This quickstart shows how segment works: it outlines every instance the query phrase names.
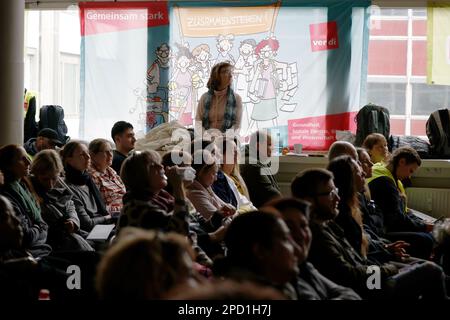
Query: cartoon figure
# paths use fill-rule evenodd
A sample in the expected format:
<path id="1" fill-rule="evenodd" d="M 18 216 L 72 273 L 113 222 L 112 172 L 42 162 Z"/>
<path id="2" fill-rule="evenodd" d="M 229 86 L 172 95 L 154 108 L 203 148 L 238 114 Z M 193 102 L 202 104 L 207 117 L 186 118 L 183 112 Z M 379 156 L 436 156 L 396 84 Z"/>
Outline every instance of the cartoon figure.
<path id="1" fill-rule="evenodd" d="M 242 41 L 239 48 L 239 56 L 234 66 L 235 82 L 234 80 L 235 88 L 235 92 L 241 96 L 244 110 L 243 115 L 243 123 L 247 123 L 248 126 L 250 121 L 250 116 L 253 107 L 253 103 L 249 96 L 249 85 L 253 78 L 253 66 L 256 60 L 256 56 L 254 54 L 254 48 L 256 45 L 256 41 L 253 39 L 247 39 Z"/>
<path id="2" fill-rule="evenodd" d="M 176 119 L 185 125 L 191 125 L 193 117 L 194 104 L 196 101 L 195 92 L 200 83 L 198 75 L 193 73 L 190 69 L 192 63 L 193 57 L 188 48 L 177 44 L 178 50 L 176 57 L 176 63 L 175 70 L 169 82 L 170 96 L 170 108 L 171 118 Z"/>
<path id="3" fill-rule="evenodd" d="M 159 91 L 163 91 L 163 94 L 157 94 L 162 98 L 167 98 L 167 88 L 165 85 L 167 84 L 169 77 L 170 48 L 167 43 L 163 43 L 159 46 L 158 46 L 155 52 L 157 57 L 153 63 L 150 67 L 147 72 L 147 78 L 148 94 L 155 94 Z"/>
<path id="4" fill-rule="evenodd" d="M 169 93 L 168 85 L 170 65 L 171 51 L 170 47 L 167 43 L 163 43 L 155 49 L 156 56 L 155 60 L 147 71 L 147 94 L 146 99 L 147 103 L 145 113 L 148 114 L 149 105 L 151 100 L 156 99 L 162 102 L 162 112 L 167 115 L 169 107 L 168 105 Z M 151 122 L 146 124 L 147 129 L 153 127 Z"/>
<path id="5" fill-rule="evenodd" d="M 259 58 L 255 65 L 255 73 L 249 88 L 249 96 L 255 104 L 251 115 L 251 119 L 248 131 L 250 131 L 255 122 L 258 129 L 258 122 L 273 120 L 271 125 L 277 126 L 278 109 L 277 108 L 277 96 L 282 93 L 285 93 L 281 99 L 287 101 L 292 97 L 297 89 L 297 72 L 296 63 L 289 64 L 277 61 L 274 59 L 279 48 L 279 42 L 274 38 L 269 38 L 261 41 L 256 45 L 255 52 Z"/>
<path id="6" fill-rule="evenodd" d="M 214 64 L 216 64 L 220 62 L 230 62 L 233 66 L 235 62 L 235 61 L 233 57 L 230 53 L 231 50 L 233 46 L 234 35 L 232 34 L 229 34 L 225 35 L 219 35 L 216 40 L 217 41 L 217 45 L 218 55 L 214 62 Z"/>
<path id="7" fill-rule="evenodd" d="M 146 123 L 146 132 L 159 125 L 166 122 L 165 112 L 163 112 L 163 103 L 162 99 L 158 97 L 154 97 L 149 100 L 147 104 Z"/>
<path id="8" fill-rule="evenodd" d="M 210 75 L 212 65 L 211 64 L 211 59 L 210 47 L 206 44 L 200 44 L 191 51 L 195 61 L 193 67 L 193 71 L 198 74 L 201 82 L 197 91 L 197 97 L 199 98 L 204 93 L 208 90 L 206 86 L 208 80 Z M 198 103 L 198 101 L 195 102 Z"/>

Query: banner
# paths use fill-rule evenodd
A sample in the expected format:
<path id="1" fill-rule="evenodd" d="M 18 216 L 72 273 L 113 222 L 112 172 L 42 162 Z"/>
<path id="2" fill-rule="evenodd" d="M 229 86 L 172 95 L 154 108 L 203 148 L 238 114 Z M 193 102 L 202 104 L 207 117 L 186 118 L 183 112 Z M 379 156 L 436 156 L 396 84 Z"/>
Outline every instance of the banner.
<path id="1" fill-rule="evenodd" d="M 103 137 L 115 121 L 125 120 L 133 123 L 138 132 L 144 133 L 163 122 L 176 120 L 188 127 L 193 125 L 199 99 L 205 93 L 212 66 L 220 61 L 229 61 L 233 66 L 233 90 L 242 97 L 243 109 L 241 133 L 244 137 L 261 128 L 277 129 L 280 146 L 292 146 L 297 143 L 303 144 L 303 150 L 326 150 L 335 139 L 335 130 L 354 130 L 353 116 L 361 106 L 367 72 L 368 16 L 366 10 L 371 1 L 311 1 L 306 5 L 291 1 L 287 2 L 277 1 L 269 5 L 252 1 L 229 4 L 209 2 L 154 2 L 81 4 L 82 28 L 82 85 L 82 102 L 85 126 L 79 129 L 84 138 Z"/>
<path id="2" fill-rule="evenodd" d="M 266 32 L 271 31 L 274 26 L 278 10 L 281 3 L 278 2 L 272 5 L 252 7 L 238 7 L 222 8 L 219 10 L 211 10 L 211 8 L 182 8 L 174 6 L 175 14 L 179 22 L 182 34 L 186 37 L 201 37 L 216 36 L 222 33 L 231 33 L 235 35 L 245 35 L 255 33 Z"/>
<path id="3" fill-rule="evenodd" d="M 116 121 L 123 120 L 132 123 L 137 133 L 141 135 L 158 124 L 166 122 L 168 118 L 167 101 L 167 88 L 161 89 L 154 85 L 154 78 L 167 82 L 169 69 L 168 62 L 158 58 L 156 52 L 163 52 L 168 55 L 167 44 L 169 37 L 169 14 L 167 2 L 110 2 L 94 3 L 86 2 L 79 4 L 80 10 L 81 34 L 81 70 L 80 137 L 87 140 L 100 137 L 109 138 L 110 130 Z M 167 75 L 160 75 L 164 69 Z"/>
<path id="4" fill-rule="evenodd" d="M 303 6 L 290 4 L 285 6 L 279 1 L 270 6 L 266 5 L 234 8 L 191 4 L 184 7 L 174 6 L 171 12 L 171 41 L 174 59 L 174 67 L 168 88 L 183 88 L 169 91 L 169 118 L 188 126 L 193 124 L 198 100 L 207 90 L 206 85 L 212 65 L 222 61 L 229 61 L 234 65 L 233 90 L 242 97 L 244 111 L 241 127 L 241 135 L 246 136 L 260 128 L 276 129 L 281 147 L 301 143 L 304 150 L 326 150 L 335 139 L 335 130 L 355 130 L 354 115 L 361 106 L 363 91 L 361 83 L 366 80 L 368 35 L 366 7 L 369 2 L 321 1 L 319 5 Z"/>
<path id="5" fill-rule="evenodd" d="M 427 10 L 427 50 L 428 54 L 427 79 L 427 84 L 450 85 L 450 2 L 446 4 L 441 3 L 429 2 Z"/>

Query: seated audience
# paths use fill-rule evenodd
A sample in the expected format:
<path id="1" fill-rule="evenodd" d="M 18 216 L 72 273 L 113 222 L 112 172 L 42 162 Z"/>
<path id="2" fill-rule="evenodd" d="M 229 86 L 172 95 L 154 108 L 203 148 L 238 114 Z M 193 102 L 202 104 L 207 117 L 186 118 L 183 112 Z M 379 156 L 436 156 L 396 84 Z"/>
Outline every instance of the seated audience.
<path id="1" fill-rule="evenodd" d="M 250 281 L 260 285 L 268 286 L 277 289 L 281 292 L 289 299 L 297 299 L 297 295 L 295 289 L 290 283 L 297 277 L 298 271 L 298 261 L 294 251 L 294 243 L 292 239 L 287 226 L 277 214 L 266 212 L 253 211 L 236 217 L 229 226 L 225 236 L 225 242 L 227 249 L 227 254 L 222 260 L 218 260 L 215 264 L 215 274 L 241 282 L 244 281 Z"/>
<path id="2" fill-rule="evenodd" d="M 112 160 L 112 151 L 110 143 L 104 139 L 95 139 L 89 143 L 89 151 L 91 159 L 91 164 L 88 171 L 101 194 L 108 212 L 119 214 L 123 206 L 122 199 L 126 191 L 123 183 L 120 177 L 115 170 L 111 168 Z"/>
<path id="3" fill-rule="evenodd" d="M 134 149 L 134 145 L 136 141 L 134 132 L 133 127 L 130 123 L 123 121 L 117 121 L 113 126 L 111 132 L 111 137 L 115 144 L 116 148 L 113 152 L 113 158 L 111 167 L 115 170 L 117 174 L 120 174 L 121 165 L 126 158 L 129 152 Z"/>
<path id="4" fill-rule="evenodd" d="M 245 163 L 240 165 L 241 174 L 248 188 L 250 195 L 250 199 L 254 206 L 259 208 L 271 199 L 281 196 L 281 192 L 277 182 L 274 176 L 269 159 L 272 151 L 272 139 L 269 133 L 265 130 L 260 130 L 255 132 L 251 135 L 249 144 L 245 151 Z"/>
<path id="5" fill-rule="evenodd" d="M 47 243 L 51 245 L 54 251 L 92 251 L 93 249 L 80 234 L 80 222 L 76 211 L 72 193 L 64 183 L 60 177 L 63 167 L 61 160 L 57 152 L 53 150 L 43 150 L 36 155 L 31 165 L 31 173 L 30 180 L 35 190 L 40 204 L 42 217 L 49 227 L 48 232 Z"/>
<path id="6" fill-rule="evenodd" d="M 434 263 L 421 260 L 417 263 L 410 265 L 387 263 L 376 265 L 379 272 L 379 290 L 369 290 L 369 278 L 373 273 L 368 268 L 374 265 L 356 251 L 347 240 L 342 229 L 334 221 L 338 215 L 339 197 L 336 193 L 332 173 L 323 169 L 309 169 L 303 171 L 295 177 L 291 186 L 293 196 L 312 203 L 310 223 L 312 234 L 312 241 L 309 259 L 322 274 L 338 284 L 352 288 L 364 298 L 403 298 L 416 299 L 420 297 L 426 299 L 446 299 L 447 295 L 444 281 L 445 276 L 441 268 Z"/>
<path id="7" fill-rule="evenodd" d="M 90 158 L 87 147 L 79 141 L 71 141 L 61 150 L 61 154 L 65 171 L 65 181 L 74 195 L 73 199 L 80 222 L 81 229 L 87 232 L 91 231 L 96 224 L 109 224 L 115 222 L 106 208 L 99 190 L 92 179 L 87 170 L 90 163 Z"/>
<path id="8" fill-rule="evenodd" d="M 226 227 L 221 226 L 217 229 L 208 222 L 195 208 L 189 199 L 186 197 L 186 202 L 189 209 L 190 227 L 190 233 L 196 234 L 189 237 L 192 242 L 193 248 L 197 254 L 196 261 L 200 263 L 208 266 L 212 265 L 212 261 L 207 261 L 206 257 L 199 250 L 204 250 L 208 257 L 214 258 L 215 255 L 223 254 L 223 249 L 220 244 L 224 238 Z M 196 171 L 191 167 L 192 161 L 192 156 L 186 152 L 174 150 L 165 154 L 162 159 L 162 163 L 165 169 L 169 168 L 176 165 L 182 170 L 188 168 L 192 170 L 191 173 Z M 186 189 L 194 180 L 189 176 L 183 178 L 183 184 Z M 173 189 L 169 180 L 166 189 L 170 194 Z M 196 246 L 197 243 L 199 247 Z"/>
<path id="9" fill-rule="evenodd" d="M 363 189 L 359 190 L 358 196 L 359 200 L 359 208 L 363 216 L 364 230 L 369 242 L 368 260 L 380 263 L 399 260 L 403 262 L 414 262 L 415 258 L 429 259 L 433 245 L 433 241 L 430 237 L 419 232 L 404 232 L 395 234 L 391 237 L 391 234 L 385 232 L 384 219 L 380 208 L 370 197 L 370 191 L 367 185 L 367 179 L 371 177 L 373 164 L 370 159 L 366 151 L 361 147 L 359 152 L 354 146 L 346 142 L 337 141 L 332 146 L 334 151 L 330 153 L 330 161 L 341 155 L 345 155 L 349 156 L 358 163 L 367 178 Z M 390 241 L 386 239 L 391 239 L 395 242 Z"/>
<path id="10" fill-rule="evenodd" d="M 292 238 L 296 244 L 296 253 L 300 272 L 294 284 L 297 288 L 298 296 L 298 300 L 360 300 L 361 298 L 352 289 L 338 285 L 324 276 L 307 260 L 309 253 L 312 237 L 311 231 L 309 225 L 309 203 L 295 198 L 282 198 L 271 201 L 265 205 L 274 208 L 280 212 L 283 219 L 290 231 Z"/>
<path id="11" fill-rule="evenodd" d="M 207 221 L 211 221 L 212 225 L 220 226 L 221 225 L 213 222 L 218 219 L 221 220 L 227 217 L 234 215 L 236 211 L 234 207 L 221 200 L 213 191 L 211 187 L 216 179 L 217 178 L 218 166 L 216 162 L 216 159 L 208 150 L 196 151 L 193 156 L 195 162 L 191 165 L 196 172 L 195 180 L 187 187 L 187 196 L 197 210 Z"/>

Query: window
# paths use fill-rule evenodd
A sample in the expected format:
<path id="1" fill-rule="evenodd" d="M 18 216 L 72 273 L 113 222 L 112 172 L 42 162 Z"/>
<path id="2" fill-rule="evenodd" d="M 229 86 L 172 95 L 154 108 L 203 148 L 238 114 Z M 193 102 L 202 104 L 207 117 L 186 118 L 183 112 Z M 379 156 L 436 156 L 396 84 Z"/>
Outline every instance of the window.
<path id="1" fill-rule="evenodd" d="M 426 137 L 425 124 L 431 112 L 443 107 L 450 107 L 450 86 L 426 85 L 427 61 L 427 8 L 408 9 L 404 8 L 382 8 L 378 14 L 371 17 L 371 25 L 375 27 L 370 30 L 368 65 L 367 101 L 384 106 L 389 109 L 391 116 L 391 132 L 395 135 L 414 135 Z"/>
<path id="2" fill-rule="evenodd" d="M 80 92 L 79 81 L 80 77 L 79 73 L 80 67 L 79 60 L 79 56 L 72 55 L 66 54 L 61 54 L 60 60 L 61 60 L 60 68 L 61 72 L 60 81 L 60 97 L 61 105 L 65 111 L 65 115 L 72 118 L 75 117 L 79 117 L 79 96 Z"/>
<path id="3" fill-rule="evenodd" d="M 80 43 L 79 16 L 75 6 L 71 6 L 68 10 L 25 10 L 25 50 L 24 87 L 37 93 L 37 108 L 49 104 L 63 106 L 65 113 L 65 120 L 68 127 L 68 136 L 78 136 L 79 116 L 80 76 Z"/>

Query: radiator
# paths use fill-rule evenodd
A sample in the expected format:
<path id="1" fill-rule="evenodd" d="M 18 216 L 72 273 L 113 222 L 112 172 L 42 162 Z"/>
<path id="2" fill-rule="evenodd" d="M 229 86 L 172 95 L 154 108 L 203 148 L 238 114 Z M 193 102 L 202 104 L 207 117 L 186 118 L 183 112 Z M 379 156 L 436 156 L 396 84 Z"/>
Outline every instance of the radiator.
<path id="1" fill-rule="evenodd" d="M 450 189 L 428 188 L 416 188 L 412 187 L 406 189 L 408 207 L 425 213 L 433 217 L 438 218 L 442 216 L 450 217 Z"/>

